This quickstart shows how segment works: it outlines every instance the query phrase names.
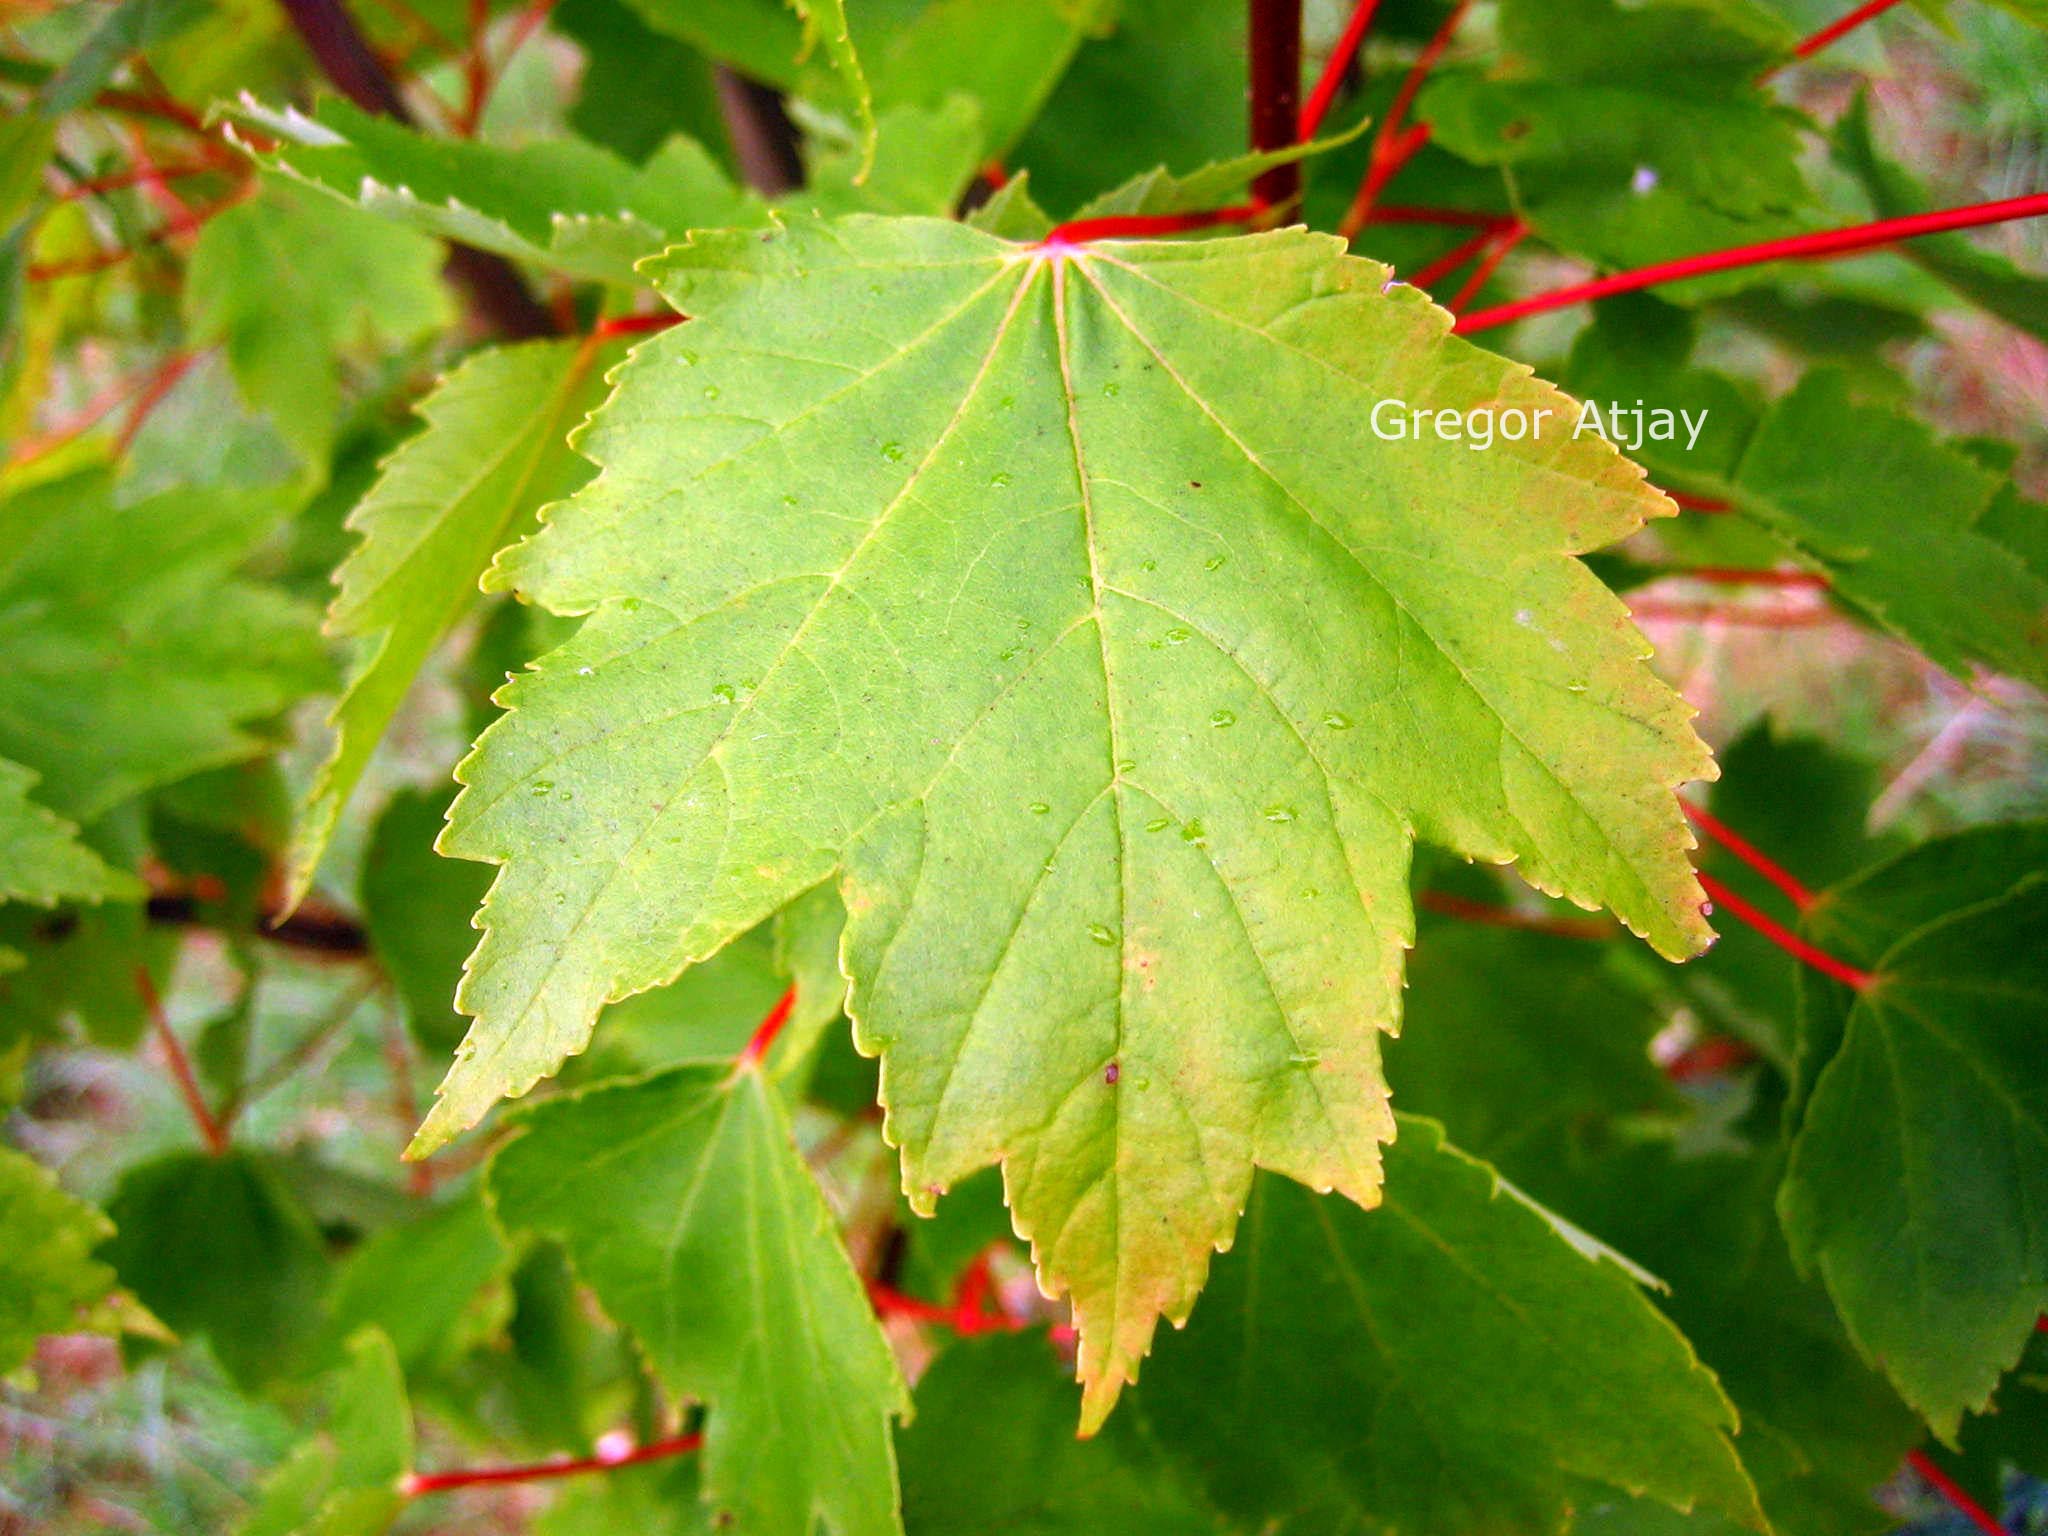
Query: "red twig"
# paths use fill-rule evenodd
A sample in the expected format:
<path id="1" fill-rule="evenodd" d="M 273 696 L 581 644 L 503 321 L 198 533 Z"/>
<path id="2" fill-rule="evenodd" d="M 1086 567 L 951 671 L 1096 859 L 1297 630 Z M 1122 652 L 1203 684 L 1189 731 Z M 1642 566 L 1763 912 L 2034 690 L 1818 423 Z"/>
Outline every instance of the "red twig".
<path id="1" fill-rule="evenodd" d="M 458 135 L 465 137 L 473 136 L 490 88 L 490 72 L 485 50 L 490 14 L 490 0 L 468 0 L 468 38 L 463 60 L 465 91 L 464 106 L 454 122 Z"/>
<path id="2" fill-rule="evenodd" d="M 1495 238 L 1496 232 L 1494 225 L 1483 228 L 1410 276 L 1406 281 L 1418 288 L 1428 289 L 1464 265 L 1487 248 Z"/>
<path id="3" fill-rule="evenodd" d="M 1700 566 L 1677 569 L 1671 573 L 1674 578 L 1732 585 L 1753 585 L 1788 589 L 1825 590 L 1830 585 L 1826 577 L 1816 572 L 1764 568 Z"/>
<path id="4" fill-rule="evenodd" d="M 150 415 L 174 389 L 198 359 L 197 352 L 179 352 L 169 357 L 143 386 L 115 440 L 114 449 L 116 456 L 124 455 Z"/>
<path id="5" fill-rule="evenodd" d="M 1404 164 L 1426 143 L 1430 132 L 1425 124 L 1404 129 L 1405 117 L 1419 91 L 1446 49 L 1471 2 L 1458 0 L 1449 15 L 1422 50 L 1401 83 L 1383 121 L 1376 131 L 1366 174 L 1336 232 L 1349 241 L 1370 221 L 1378 193 Z"/>
<path id="6" fill-rule="evenodd" d="M 1795 46 L 1792 57 L 1796 60 L 1806 59 L 1894 6 L 1900 0 L 1868 0 L 1848 13 L 1810 35 Z M 1759 83 L 1769 78 L 1785 65 L 1774 66 L 1759 76 Z"/>
<path id="7" fill-rule="evenodd" d="M 1669 261 L 1576 284 L 1465 315 L 1458 320 L 1455 330 L 1466 335 L 1541 313 L 1612 295 L 1711 273 L 1787 259 L 1813 259 L 1851 253 L 1925 235 L 2048 215 L 2048 192 L 1777 239 Z"/>
<path id="8" fill-rule="evenodd" d="M 1297 125 L 1297 140 L 1305 142 L 1314 137 L 1361 48 L 1380 0 L 1357 0 L 1349 19 L 1302 108 Z"/>
<path id="9" fill-rule="evenodd" d="M 666 329 L 684 320 L 686 316 L 670 312 L 655 312 L 613 317 L 602 320 L 591 331 L 592 339 L 603 341 L 622 336 L 645 334 Z"/>
<path id="10" fill-rule="evenodd" d="M 1703 872 L 1696 875 L 1701 885 L 1717 908 L 1724 906 L 1737 917 L 1779 948 L 1816 970 L 1858 991 L 1868 988 L 1876 977 L 1826 953 L 1787 929 L 1714 877 Z"/>
<path id="11" fill-rule="evenodd" d="M 1724 500 L 1695 496 L 1684 493 L 1666 491 L 1666 496 L 1683 510 L 1706 514 L 1717 514 L 1732 511 L 1732 505 Z"/>
<path id="12" fill-rule="evenodd" d="M 90 256 L 43 264 L 33 264 L 26 270 L 27 281 L 38 282 L 88 274 L 108 269 L 134 257 L 140 250 L 196 231 L 209 219 L 242 201 L 250 188 L 245 186 L 211 204 L 169 218 L 161 225 L 145 233 L 135 245 L 97 252 Z"/>
<path id="13" fill-rule="evenodd" d="M 1923 1452 L 1915 1450 L 1908 1454 L 1907 1461 L 1916 1473 L 1926 1481 L 1960 1514 L 1986 1536 L 2008 1536 L 2004 1526 L 1978 1503 Z"/>
<path id="14" fill-rule="evenodd" d="M 1686 814 L 1709 838 L 1784 894 L 1797 910 L 1803 912 L 1813 904 L 1814 894 L 1786 870 L 1712 814 L 1682 798 L 1681 805 Z"/>
<path id="15" fill-rule="evenodd" d="M 1421 908 L 1464 921 L 1576 939 L 1599 940 L 1613 937 L 1616 931 L 1613 925 L 1601 918 L 1550 917 L 1526 913 L 1507 907 L 1481 902 L 1446 892 L 1422 891 L 1414 898 Z"/>
<path id="16" fill-rule="evenodd" d="M 1453 297 L 1447 307 L 1455 314 L 1461 313 L 1477 295 L 1501 263 L 1529 233 L 1527 224 L 1518 218 L 1496 232 L 1497 244 L 1479 262 L 1470 276 Z"/>
<path id="17" fill-rule="evenodd" d="M 224 160 L 209 159 L 197 161 L 133 167 L 127 170 L 77 182 L 65 188 L 60 195 L 63 200 L 74 200 L 129 188 L 147 183 L 172 181 L 210 173 L 230 171 L 233 167 Z"/>
<path id="18" fill-rule="evenodd" d="M 137 966 L 134 973 L 135 983 L 154 1034 L 166 1058 L 169 1069 L 192 1121 L 208 1153 L 217 1157 L 225 1154 L 230 1145 L 227 1132 L 208 1106 L 186 1052 L 170 1025 L 156 987 L 146 967 Z"/>
<path id="19" fill-rule="evenodd" d="M 1266 205 L 1252 202 L 1215 209 L 1184 213 L 1109 216 L 1072 221 L 1055 227 L 1041 242 L 1042 247 L 1072 246 L 1102 239 L 1140 238 L 1191 231 L 1223 224 L 1247 222 L 1266 211 Z"/>
<path id="20" fill-rule="evenodd" d="M 428 1474 L 408 1473 L 400 1482 L 400 1493 L 408 1499 L 468 1487 L 539 1481 L 645 1463 L 694 1452 L 702 1446 L 702 1434 L 692 1433 L 659 1440 L 615 1454 Z"/>
<path id="21" fill-rule="evenodd" d="M 796 997 L 796 986 L 792 984 L 764 1018 L 736 1060 L 736 1070 L 745 1070 L 757 1066 L 764 1058 L 792 1014 Z"/>

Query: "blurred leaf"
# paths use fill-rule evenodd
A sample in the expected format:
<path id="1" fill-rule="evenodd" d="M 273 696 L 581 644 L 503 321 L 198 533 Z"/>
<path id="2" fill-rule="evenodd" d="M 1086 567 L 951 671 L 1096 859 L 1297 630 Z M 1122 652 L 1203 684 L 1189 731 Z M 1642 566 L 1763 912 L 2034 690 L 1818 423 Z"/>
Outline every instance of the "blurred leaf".
<path id="1" fill-rule="evenodd" d="M 38 775 L 20 765 L 0 757 L 0 900 L 25 900 L 47 906 L 61 900 L 139 899 L 146 889 L 134 876 L 109 866 L 96 852 L 78 840 L 77 828 L 29 798 Z"/>
<path id="2" fill-rule="evenodd" d="M 116 1283 L 114 1271 L 94 1257 L 94 1250 L 112 1233 L 112 1224 L 97 1210 L 63 1192 L 52 1175 L 22 1153 L 0 1146 L 0 1379 L 8 1376 L 29 1357 L 39 1336 L 88 1330 L 118 1332 L 118 1317 L 107 1307 Z"/>
<path id="3" fill-rule="evenodd" d="M 328 1405 L 326 1426 L 298 1448 L 266 1479 L 254 1509 L 237 1529 L 237 1536 L 377 1536 L 395 1521 L 405 1503 L 399 1481 L 410 1468 L 413 1441 L 411 1417 L 398 1360 L 388 1339 L 376 1329 L 365 1329 L 349 1341 L 347 1361 L 326 1384 Z"/>
<path id="4" fill-rule="evenodd" d="M 608 1312 L 636 1334 L 668 1389 L 707 1402 L 702 1494 L 715 1520 L 781 1536 L 808 1536 L 819 1519 L 841 1536 L 900 1531 L 889 1420 L 908 1412 L 907 1394 L 826 1207 L 796 1151 L 781 1098 L 760 1070 L 719 1065 L 676 1069 L 638 1082 L 600 1087 L 536 1106 L 521 1122 L 521 1134 L 494 1157 L 487 1177 L 493 1206 L 508 1228 L 538 1230 L 561 1240 Z"/>

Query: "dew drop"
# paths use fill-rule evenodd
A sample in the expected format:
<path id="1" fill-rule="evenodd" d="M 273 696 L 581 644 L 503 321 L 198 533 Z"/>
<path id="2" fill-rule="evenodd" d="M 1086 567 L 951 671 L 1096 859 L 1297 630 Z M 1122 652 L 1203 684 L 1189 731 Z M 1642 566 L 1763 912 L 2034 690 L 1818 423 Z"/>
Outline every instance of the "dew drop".
<path id="1" fill-rule="evenodd" d="M 1150 1086 L 1149 1078 L 1141 1077 L 1135 1080 L 1134 1085 L 1137 1090 L 1142 1092 L 1148 1090 Z"/>
<path id="2" fill-rule="evenodd" d="M 1184 842 L 1197 843 L 1203 840 L 1206 835 L 1202 822 L 1197 818 L 1189 821 L 1183 825 L 1180 834 Z"/>
<path id="3" fill-rule="evenodd" d="M 899 462 L 905 457 L 905 449 L 901 443 L 892 441 L 884 444 L 880 450 L 882 457 L 891 462 Z"/>
<path id="4" fill-rule="evenodd" d="M 1343 730 L 1351 728 L 1353 722 L 1350 717 L 1340 712 L 1332 711 L 1323 716 L 1322 723 L 1327 727 L 1334 730 Z"/>
<path id="5" fill-rule="evenodd" d="M 1120 1065 L 1112 1060 L 1105 1068 L 1103 1078 L 1105 1084 L 1114 1085 L 1119 1081 L 1120 1073 Z"/>
<path id="6" fill-rule="evenodd" d="M 1269 822 L 1279 824 L 1292 823 L 1296 818 L 1296 813 L 1292 808 L 1280 805 L 1268 806 L 1263 813 L 1265 819 Z"/>
<path id="7" fill-rule="evenodd" d="M 577 676 L 589 676 L 593 674 L 594 669 L 589 666 L 582 666 L 577 669 Z"/>
<path id="8" fill-rule="evenodd" d="M 1114 764 L 1115 772 L 1120 775 L 1127 774 L 1135 771 L 1137 765 L 1134 759 L 1118 759 Z"/>
<path id="9" fill-rule="evenodd" d="M 1098 923 L 1090 925 L 1087 931 L 1089 936 L 1095 943 L 1106 947 L 1113 946 L 1116 942 L 1115 934 L 1109 927 L 1103 924 Z"/>
<path id="10" fill-rule="evenodd" d="M 705 399 L 710 400 L 719 398 L 721 392 L 717 386 L 706 386 L 702 392 Z"/>
<path id="11" fill-rule="evenodd" d="M 1170 818 L 1162 816 L 1154 818 L 1145 823 L 1145 830 L 1155 833 L 1166 829 L 1172 824 Z"/>
<path id="12" fill-rule="evenodd" d="M 1177 626 L 1166 630 L 1164 638 L 1170 645 L 1181 645 L 1191 638 L 1192 631 L 1184 627 Z"/>
<path id="13" fill-rule="evenodd" d="M 731 684 L 721 683 L 713 686 L 712 691 L 715 696 L 728 703 L 736 701 L 737 693 L 735 688 Z"/>
<path id="14" fill-rule="evenodd" d="M 1236 718 L 1232 711 L 1225 709 L 1218 709 L 1209 717 L 1211 726 L 1218 728 L 1227 728 L 1235 724 Z"/>
<path id="15" fill-rule="evenodd" d="M 1714 914 L 1715 908 L 1714 903 L 1710 900 L 1701 903 L 1699 909 L 1700 913 L 1702 917 L 1710 917 Z"/>
<path id="16" fill-rule="evenodd" d="M 1147 572 L 1152 572 L 1157 570 L 1157 561 L 1152 559 L 1148 559 L 1140 562 L 1140 569 Z"/>
<path id="17" fill-rule="evenodd" d="M 622 600 L 620 605 L 621 610 L 627 613 L 634 613 L 639 611 L 642 605 L 642 601 L 634 597 L 629 597 Z"/>
<path id="18" fill-rule="evenodd" d="M 1030 812 L 1035 815 L 1044 815 L 1049 813 L 1050 805 L 1044 802 L 1032 802 L 1029 807 Z"/>
<path id="19" fill-rule="evenodd" d="M 554 788 L 553 781 L 545 780 L 538 780 L 533 782 L 529 789 L 529 793 L 537 797 L 545 797 L 551 794 Z"/>
<path id="20" fill-rule="evenodd" d="M 1121 386 L 1117 381 L 1109 381 L 1102 387 L 1102 394 L 1107 397 L 1114 397 L 1120 394 Z"/>
<path id="21" fill-rule="evenodd" d="M 1205 569 L 1212 572 L 1221 568 L 1227 561 L 1227 556 L 1218 553 L 1205 561 Z"/>
<path id="22" fill-rule="evenodd" d="M 1012 477 L 1008 472 L 999 471 L 991 476 L 989 483 L 992 487 L 1000 488 L 1010 485 Z"/>

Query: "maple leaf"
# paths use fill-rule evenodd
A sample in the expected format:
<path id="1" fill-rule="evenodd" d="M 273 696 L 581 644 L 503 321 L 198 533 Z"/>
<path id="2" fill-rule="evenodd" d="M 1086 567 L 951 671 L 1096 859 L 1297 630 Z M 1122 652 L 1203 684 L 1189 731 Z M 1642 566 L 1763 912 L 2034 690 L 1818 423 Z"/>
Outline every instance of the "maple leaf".
<path id="1" fill-rule="evenodd" d="M 1806 931 L 1829 952 L 1872 973 L 1859 991 L 1802 975 L 1802 1091 L 1794 1102 L 1796 1133 L 1778 1207 L 1796 1259 L 1822 1276 L 1852 1336 L 1943 1439 L 1952 1442 L 1964 1412 L 1982 1410 L 2048 1304 L 2048 1077 L 2042 1070 L 2040 1028 L 2048 990 L 2048 823 L 1982 827 L 1924 845 L 1822 892 L 1807 914 Z"/>
<path id="2" fill-rule="evenodd" d="M 134 899 L 146 893 L 144 886 L 130 874 L 110 868 L 93 850 L 78 839 L 77 828 L 35 802 L 30 794 L 37 777 L 33 771 L 0 757 L 0 901 L 21 899 L 47 905 L 59 900 L 98 900 L 108 897 Z"/>
<path id="3" fill-rule="evenodd" d="M 1047 1287 L 1074 1294 L 1088 1424 L 1101 1421 L 1163 1314 L 1184 1318 L 1260 1164 L 1369 1204 L 1390 1125 L 1377 1036 L 1397 1023 L 1411 842 L 1418 836 L 1617 915 L 1673 957 L 1707 941 L 1672 785 L 1712 771 L 1683 702 L 1652 677 L 1622 607 L 1574 558 L 1669 508 L 1606 443 L 1561 432 L 1479 453 L 1433 436 L 1383 442 L 1367 424 L 1375 401 L 1575 411 L 1525 368 L 1450 337 L 1445 313 L 1329 238 L 1293 231 L 1214 242 L 1025 247 L 947 222 L 858 218 L 697 237 L 653 268 L 665 295 L 694 320 L 638 349 L 580 445 L 603 470 L 490 577 L 587 624 L 500 697 L 511 708 L 468 760 L 443 850 L 500 864 L 459 1001 L 477 1017 L 415 1146 L 428 1151 L 583 1047 L 602 1003 L 664 982 L 837 870 L 849 917 L 842 951 L 861 1048 L 883 1056 L 882 1096 L 914 1206 L 997 1160 Z"/>
<path id="4" fill-rule="evenodd" d="M 37 798 L 81 825 L 143 790 L 258 753 L 265 743 L 243 727 L 273 715 L 328 677 L 312 610 L 278 589 L 233 574 L 257 542 L 274 529 L 286 508 L 278 493 L 213 487 L 174 489 L 125 506 L 117 501 L 110 476 L 88 471 L 31 487 L 0 501 L 0 644 L 9 664 L 0 674 L 0 752 L 41 774 Z"/>
<path id="5" fill-rule="evenodd" d="M 65 1193 L 52 1175 L 22 1153 L 0 1146 L 0 1375 L 10 1374 L 29 1357 L 38 1336 L 91 1328 L 104 1332 L 118 1331 L 118 1318 L 108 1309 L 116 1284 L 114 1271 L 93 1254 L 113 1229 L 103 1213 Z"/>
<path id="6" fill-rule="evenodd" d="M 1500 1179 L 1489 1166 L 1448 1145 L 1435 1122 L 1403 1115 L 1382 1210 L 1366 1214 L 1266 1175 L 1256 1182 L 1238 1248 L 1219 1262 L 1208 1303 L 1185 1332 L 1168 1340 L 1133 1408 L 1151 1432 L 1247 1528 L 1279 1511 L 1316 1511 L 1304 1527 L 1450 1536 L 1476 1531 L 1560 1531 L 1588 1482 L 1644 1494 L 1678 1509 L 1713 1508 L 1756 1530 L 1768 1529 L 1732 1442 L 1738 1414 L 1688 1341 L 1643 1292 L 1651 1277 Z M 1244 1369 L 1251 1340 L 1259 1368 Z"/>
<path id="7" fill-rule="evenodd" d="M 339 590 L 326 620 L 330 633 L 365 642 L 361 659 L 329 719 L 336 739 L 301 812 L 292 851 L 288 900 L 301 899 L 344 805 L 428 655 L 475 601 L 480 577 L 497 551 L 521 532 L 539 506 L 573 490 L 588 474 L 588 465 L 568 450 L 565 434 L 601 399 L 600 349 L 595 342 L 541 341 L 480 351 L 450 373 L 418 407 L 425 428 L 398 449 L 348 521 L 362 541 L 335 575 Z"/>
<path id="8" fill-rule="evenodd" d="M 489 1168 L 489 1199 L 507 1227 L 535 1229 L 559 1240 L 609 1313 L 638 1336 L 658 1374 L 674 1392 L 708 1401 L 703 1489 L 716 1525 L 806 1536 L 820 1523 L 838 1536 L 901 1536 L 889 1418 L 908 1412 L 907 1394 L 859 1279 L 838 1239 L 831 1214 L 797 1151 L 781 1098 L 759 1066 L 734 1070 L 723 1065 L 682 1067 L 635 1082 L 607 1085 L 535 1107 Z"/>

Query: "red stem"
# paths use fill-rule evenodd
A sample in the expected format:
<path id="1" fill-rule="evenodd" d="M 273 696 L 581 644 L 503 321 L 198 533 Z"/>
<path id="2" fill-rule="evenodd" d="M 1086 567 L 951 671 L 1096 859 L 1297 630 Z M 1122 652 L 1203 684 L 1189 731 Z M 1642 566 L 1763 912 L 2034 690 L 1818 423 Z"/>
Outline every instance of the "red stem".
<path id="1" fill-rule="evenodd" d="M 1669 261 L 1584 282 L 1465 315 L 1454 326 L 1461 335 L 1488 329 L 1529 316 L 1624 292 L 1628 292 L 1704 274 L 1786 259 L 1812 259 L 1850 253 L 1925 235 L 2048 215 L 2048 193 L 2036 193 L 2009 199 L 1877 221 L 1835 230 L 1807 233 Z"/>
<path id="2" fill-rule="evenodd" d="M 685 320 L 686 316 L 669 312 L 655 312 L 614 317 L 602 320 L 592 329 L 592 338 L 601 341 L 623 336 L 643 334 L 663 330 Z"/>
<path id="3" fill-rule="evenodd" d="M 1670 573 L 1674 579 L 1696 580 L 1720 584 L 1765 586 L 1792 589 L 1823 590 L 1829 586 L 1827 578 L 1815 572 L 1759 568 L 1702 566 L 1677 568 Z"/>
<path id="4" fill-rule="evenodd" d="M 1453 314 L 1461 313 L 1484 286 L 1501 263 L 1529 233 L 1527 224 L 1518 218 L 1497 232 L 1498 243 L 1478 264 L 1447 306 Z"/>
<path id="5" fill-rule="evenodd" d="M 1101 239 L 1139 238 L 1190 231 L 1223 224 L 1247 222 L 1265 211 L 1265 205 L 1254 202 L 1215 209 L 1184 213 L 1110 216 L 1072 221 L 1055 227 L 1041 242 L 1042 247 L 1082 244 Z"/>
<path id="6" fill-rule="evenodd" d="M 1681 799 L 1680 804 L 1686 814 L 1708 837 L 1783 893 L 1798 911 L 1804 912 L 1813 904 L 1814 894 L 1787 871 L 1713 815 L 1688 801 Z"/>
<path id="7" fill-rule="evenodd" d="M 468 1487 L 539 1481 L 639 1464 L 693 1452 L 701 1448 L 703 1436 L 698 1432 L 658 1440 L 614 1456 L 597 1456 L 429 1474 L 409 1473 L 399 1483 L 402 1496 L 411 1498 Z"/>
<path id="8" fill-rule="evenodd" d="M 1358 0 L 1302 109 L 1297 123 L 1297 140 L 1304 142 L 1312 139 L 1320 126 L 1361 48 L 1380 0 Z"/>
<path id="9" fill-rule="evenodd" d="M 128 188 L 144 184 L 170 181 L 215 172 L 227 173 L 235 168 L 223 159 L 158 165 L 137 166 L 121 172 L 74 183 L 61 193 L 63 200 L 73 200 Z"/>
<path id="10" fill-rule="evenodd" d="M 1820 29 L 1797 44 L 1793 51 L 1793 59 L 1805 59 L 1893 7 L 1900 0 L 1868 0 L 1834 22 Z M 1781 65 L 1767 71 L 1759 79 L 1768 79 Z"/>
<path id="11" fill-rule="evenodd" d="M 1617 930 L 1602 918 L 1550 917 L 1530 914 L 1448 893 L 1424 890 L 1416 895 L 1416 903 L 1421 908 L 1464 921 L 1576 939 L 1601 940 L 1613 937 Z"/>
<path id="12" fill-rule="evenodd" d="M 1787 929 L 1711 875 L 1701 872 L 1696 877 L 1716 907 L 1724 907 L 1782 950 L 1816 970 L 1858 991 L 1866 990 L 1876 980 L 1872 974 L 1853 967 L 1819 949 Z"/>
<path id="13" fill-rule="evenodd" d="M 1701 1041 L 1682 1052 L 1666 1065 L 1665 1072 L 1672 1081 L 1682 1083 L 1720 1074 L 1744 1066 L 1757 1059 L 1757 1051 L 1745 1042 L 1721 1036 L 1716 1036 Z"/>
<path id="14" fill-rule="evenodd" d="M 138 966 L 134 972 L 135 983 L 152 1029 L 166 1058 L 171 1073 L 190 1117 L 208 1153 L 217 1158 L 229 1150 L 229 1136 L 207 1104 L 187 1055 L 167 1019 L 159 993 L 146 967 Z"/>
<path id="15" fill-rule="evenodd" d="M 1403 125 L 1410 106 L 1449 44 L 1471 1 L 1457 0 L 1449 15 L 1421 51 L 1402 82 L 1376 134 L 1366 175 L 1336 232 L 1348 240 L 1369 223 L 1378 193 L 1400 168 L 1429 140 L 1427 124 L 1404 130 Z"/>
<path id="16" fill-rule="evenodd" d="M 1683 510 L 1707 514 L 1725 513 L 1732 510 L 1731 504 L 1724 500 L 1695 496 L 1684 493 L 1666 491 L 1667 497 Z"/>
<path id="17" fill-rule="evenodd" d="M 764 1018 L 736 1060 L 736 1068 L 742 1070 L 756 1067 L 765 1057 L 777 1037 L 792 1015 L 796 996 L 796 987 L 792 983 Z"/>
<path id="18" fill-rule="evenodd" d="M 1488 226 L 1483 228 L 1416 272 L 1405 280 L 1413 286 L 1428 289 L 1461 267 L 1484 250 L 1496 237 L 1496 226 Z"/>
<path id="19" fill-rule="evenodd" d="M 1629 605 L 1632 618 L 1638 623 L 1659 622 L 1694 624 L 1719 623 L 1758 628 L 1791 629 L 1811 627 L 1835 622 L 1840 616 L 1826 607 L 1760 607 L 1723 603 L 1664 603 L 1653 600 L 1633 600 Z"/>
<path id="20" fill-rule="evenodd" d="M 1914 1449 L 1907 1457 L 1908 1464 L 1925 1480 L 1960 1514 L 1987 1536 L 2009 1536 L 2003 1525 L 1979 1504 L 1923 1452 Z"/>
<path id="21" fill-rule="evenodd" d="M 199 358 L 197 352 L 180 352 L 170 356 L 138 394 L 127 418 L 115 439 L 114 452 L 117 457 L 125 453 L 151 414 L 171 392 Z"/>
<path id="22" fill-rule="evenodd" d="M 1282 150 L 1295 144 L 1300 101 L 1302 0 L 1249 0 L 1249 30 L 1250 148 L 1255 152 Z M 1274 208 L 1289 208 L 1300 198 L 1301 174 L 1298 161 L 1272 167 L 1253 181 L 1252 194 L 1255 203 Z"/>

